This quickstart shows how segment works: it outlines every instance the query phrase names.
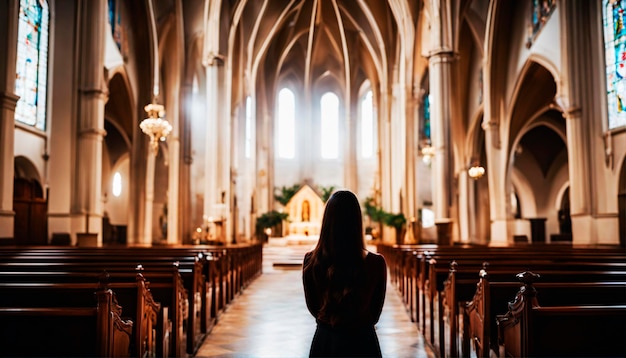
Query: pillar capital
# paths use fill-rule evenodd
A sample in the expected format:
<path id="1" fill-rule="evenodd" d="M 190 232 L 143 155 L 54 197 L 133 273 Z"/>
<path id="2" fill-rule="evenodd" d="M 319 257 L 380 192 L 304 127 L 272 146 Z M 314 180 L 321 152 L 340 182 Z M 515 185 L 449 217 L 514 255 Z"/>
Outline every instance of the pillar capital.
<path id="1" fill-rule="evenodd" d="M 579 106 L 574 106 L 576 107 L 572 107 L 565 109 L 564 114 L 566 119 L 580 119 L 582 116 L 582 108 Z"/>
<path id="2" fill-rule="evenodd" d="M 225 60 L 225 56 L 210 52 L 204 59 L 203 57 L 202 63 L 204 67 L 219 66 L 224 65 Z"/>
<path id="3" fill-rule="evenodd" d="M 0 107 L 3 109 L 14 111 L 17 103 L 19 101 L 20 97 L 17 95 L 11 92 L 0 92 Z"/>
<path id="4" fill-rule="evenodd" d="M 458 56 L 453 50 L 443 47 L 433 49 L 428 52 L 428 57 L 430 64 L 432 61 L 443 62 L 452 62 L 458 58 Z"/>

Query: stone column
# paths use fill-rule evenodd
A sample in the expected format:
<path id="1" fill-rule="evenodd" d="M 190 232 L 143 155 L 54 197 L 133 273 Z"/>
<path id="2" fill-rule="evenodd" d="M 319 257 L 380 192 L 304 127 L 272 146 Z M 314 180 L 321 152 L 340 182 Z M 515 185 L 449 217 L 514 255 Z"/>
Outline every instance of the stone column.
<path id="1" fill-rule="evenodd" d="M 233 197 L 231 194 L 232 170 L 231 163 L 232 152 L 231 143 L 231 131 L 232 119 L 230 107 L 230 96 L 223 89 L 217 93 L 217 103 L 221 104 L 217 107 L 217 122 L 219 134 L 218 151 L 218 162 L 217 173 L 218 177 L 217 184 L 218 189 L 217 196 L 219 214 L 224 220 L 223 225 L 223 238 L 227 243 L 231 243 L 233 238 L 232 227 L 233 229 L 231 206 Z M 217 82 L 216 87 L 220 90 L 227 81 L 224 66 L 217 66 Z"/>
<path id="2" fill-rule="evenodd" d="M 378 151 L 379 161 L 379 182 L 378 189 L 381 195 L 379 205 L 386 210 L 390 209 L 392 200 L 391 199 L 391 165 L 392 159 L 391 146 L 391 116 L 390 112 L 391 94 L 384 88 L 380 93 L 379 106 L 380 110 L 378 114 L 378 139 L 379 147 Z"/>
<path id="3" fill-rule="evenodd" d="M 151 245 L 153 238 L 152 229 L 154 213 L 153 212 L 155 170 L 156 154 L 150 147 L 147 152 L 145 189 L 144 208 L 144 225 L 143 236 L 139 243 L 143 245 Z"/>
<path id="4" fill-rule="evenodd" d="M 179 220 L 181 227 L 180 231 L 182 232 L 181 242 L 185 243 L 190 240 L 195 228 L 194 224 L 191 219 L 194 211 L 192 206 L 191 187 L 191 166 L 193 162 L 191 143 L 191 126 L 193 115 L 193 111 L 191 109 L 193 105 L 193 92 L 191 83 L 185 83 L 181 89 L 183 101 L 187 110 L 183 111 L 181 131 L 181 144 L 182 160 L 180 172 L 181 172 L 180 178 L 181 186 L 179 192 L 179 209 L 183 216 L 182 220 Z"/>
<path id="5" fill-rule="evenodd" d="M 102 149 L 104 132 L 104 108 L 107 96 L 104 75 L 105 37 L 107 13 L 107 2 L 103 0 L 81 2 L 79 9 L 79 26 L 78 41 L 80 50 L 77 124 L 77 143 L 75 155 L 76 194 L 72 203 L 72 214 L 80 224 L 82 216 L 84 225 L 78 225 L 78 232 L 91 233 L 98 233 L 98 242 L 101 242 L 102 210 Z"/>
<path id="6" fill-rule="evenodd" d="M 219 214 L 215 210 L 215 206 L 218 202 L 219 198 L 218 178 L 219 160 L 218 152 L 219 146 L 219 127 L 218 123 L 219 117 L 219 108 L 218 64 L 216 59 L 210 59 L 206 66 L 206 95 L 207 111 L 206 115 L 207 123 L 206 144 L 205 167 L 204 171 L 205 175 L 204 204 L 203 214 L 205 219 L 214 218 Z"/>
<path id="7" fill-rule="evenodd" d="M 405 115 L 406 120 L 405 127 L 406 136 L 405 155 L 405 179 L 404 184 L 405 192 L 405 196 L 403 212 L 408 213 L 407 222 L 410 225 L 413 217 L 417 218 L 416 203 L 416 191 L 415 162 L 420 159 L 417 158 L 418 126 L 418 111 L 417 100 L 414 96 L 413 91 L 407 87 Z M 411 229 L 413 228 L 411 224 Z"/>
<path id="8" fill-rule="evenodd" d="M 432 14 L 431 23 L 431 47 L 429 51 L 429 77 L 431 101 L 430 105 L 431 121 L 431 135 L 432 145 L 436 153 L 432 160 L 434 185 L 433 186 L 433 201 L 435 220 L 449 222 L 451 200 L 450 196 L 451 190 L 450 162 L 451 158 L 450 143 L 451 104 L 454 97 L 452 89 L 452 65 L 455 59 L 453 43 L 452 20 L 453 11 L 457 5 L 455 1 L 439 0 L 431 0 L 428 5 Z"/>
<path id="9" fill-rule="evenodd" d="M 451 190 L 450 161 L 450 130 L 449 125 L 451 120 L 450 107 L 452 95 L 451 76 L 451 69 L 454 56 L 452 52 L 440 48 L 431 53 L 429 60 L 430 89 L 431 101 L 430 107 L 431 113 L 431 138 L 435 154 L 432 160 L 434 180 L 433 204 L 435 213 L 435 220 L 445 220 L 449 219 L 450 196 Z"/>
<path id="10" fill-rule="evenodd" d="M 166 240 L 168 244 L 182 243 L 182 237 L 180 237 L 179 222 L 179 215 L 180 175 L 181 165 L 180 161 L 181 157 L 180 130 L 180 108 L 179 104 L 181 100 L 179 81 L 172 81 L 169 85 L 171 90 L 167 92 L 168 97 L 166 101 L 168 105 L 167 113 L 166 117 L 172 126 L 172 130 L 167 139 L 168 156 L 167 160 L 168 166 L 167 216 L 167 235 Z"/>
<path id="11" fill-rule="evenodd" d="M 450 140 L 451 106 L 455 97 L 452 85 L 452 74 L 455 57 L 453 39 L 453 14 L 458 8 L 457 1 L 441 0 L 432 0 L 428 3 L 432 15 L 431 22 L 431 47 L 429 53 L 430 94 L 431 98 L 430 108 L 431 116 L 431 139 L 435 154 L 432 160 L 433 170 L 433 205 L 438 235 L 441 242 L 451 243 L 451 229 L 453 225 L 450 214 L 452 186 Z"/>
<path id="12" fill-rule="evenodd" d="M 345 117 L 347 122 L 346 124 L 347 136 L 346 134 L 345 153 L 344 178 L 345 187 L 355 192 L 358 188 L 357 169 L 357 148 L 356 141 L 357 121 L 353 113 L 358 113 L 355 111 L 349 110 Z M 348 108 L 352 107 L 352 103 L 345 106 Z"/>
<path id="13" fill-rule="evenodd" d="M 599 87 L 592 68 L 597 67 L 591 52 L 597 49 L 586 40 L 589 33 L 594 33 L 590 18 L 594 15 L 593 8 L 597 10 L 599 6 L 591 6 L 584 0 L 576 0 L 559 3 L 561 15 L 562 53 L 567 54 L 577 54 L 573 56 L 564 56 L 562 65 L 564 76 L 561 93 L 565 108 L 570 194 L 573 242 L 581 244 L 595 243 L 597 239 L 593 225 L 592 190 L 598 190 L 594 184 L 596 174 L 591 164 L 591 157 L 593 150 L 590 140 L 596 133 L 590 121 L 597 121 L 597 113 L 601 112 L 599 108 L 594 108 L 594 101 L 588 95 L 590 89 Z"/>
<path id="14" fill-rule="evenodd" d="M 19 4 L 17 0 L 0 1 L 0 50 L 4 55 L 0 56 L 0 174 L 0 222 L 0 238 L 14 238 L 14 230 L 13 191 L 14 169 L 14 135 L 15 121 L 14 117 L 16 104 L 19 99 L 15 94 L 16 57 L 18 26 L 18 20 Z"/>
<path id="15" fill-rule="evenodd" d="M 470 178 L 466 170 L 461 170 L 458 175 L 458 180 L 459 200 L 458 204 L 459 208 L 459 229 L 460 233 L 459 237 L 461 242 L 469 242 L 472 237 L 475 237 L 475 224 L 476 218 L 474 204 L 475 181 Z"/>

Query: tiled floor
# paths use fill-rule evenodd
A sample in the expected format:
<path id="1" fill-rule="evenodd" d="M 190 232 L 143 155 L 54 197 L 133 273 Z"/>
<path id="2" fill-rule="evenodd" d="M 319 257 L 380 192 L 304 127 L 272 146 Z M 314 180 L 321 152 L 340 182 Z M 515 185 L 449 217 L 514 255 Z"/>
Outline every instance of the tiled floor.
<path id="1" fill-rule="evenodd" d="M 306 309 L 299 267 L 274 268 L 273 262 L 293 263 L 301 260 L 308 247 L 264 247 L 264 270 L 262 275 L 258 278 L 238 296 L 222 315 L 195 357 L 308 357 L 308 352 L 315 327 L 315 321 Z M 419 357 L 432 358 L 433 356 L 424 346 L 423 342 L 414 325 L 410 320 L 395 289 L 389 285 L 381 319 L 377 325 L 377 330 L 384 357 Z"/>

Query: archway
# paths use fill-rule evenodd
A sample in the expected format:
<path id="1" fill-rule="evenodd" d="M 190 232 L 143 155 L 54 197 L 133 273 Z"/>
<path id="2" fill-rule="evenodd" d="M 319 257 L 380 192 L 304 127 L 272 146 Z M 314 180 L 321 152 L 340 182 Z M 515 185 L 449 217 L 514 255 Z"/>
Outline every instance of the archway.
<path id="1" fill-rule="evenodd" d="M 555 102 L 558 86 L 552 71 L 543 65 L 548 63 L 536 58 L 530 60 L 524 65 L 514 90 L 514 97 L 508 131 L 511 139 L 508 143 L 509 162 L 506 183 L 506 198 L 510 197 L 516 184 L 521 184 L 528 190 L 520 191 L 521 186 L 517 185 L 517 192 L 522 211 L 522 221 L 516 222 L 516 229 L 512 233 L 513 237 L 530 233 L 532 241 L 546 241 L 549 236 L 559 232 L 558 208 L 554 205 L 565 184 L 569 181 L 566 126 L 562 111 Z M 507 217 L 512 221 L 510 202 L 507 206 Z"/>
<path id="2" fill-rule="evenodd" d="M 133 120 L 134 106 L 127 77 L 124 71 L 120 69 L 120 71 L 114 74 L 109 82 L 109 99 L 105 107 L 105 120 L 104 127 L 106 132 L 103 148 L 102 175 L 102 191 L 104 200 L 103 211 L 103 245 L 121 243 L 126 243 L 126 234 L 128 227 L 132 222 L 132 215 L 130 215 L 130 172 L 129 168 L 131 141 L 133 134 Z M 113 187 L 120 184 L 120 192 L 116 195 Z M 116 172 L 120 176 L 116 179 Z"/>
<path id="3" fill-rule="evenodd" d="M 15 174 L 14 179 L 14 185 L 13 206 L 15 214 L 14 223 L 14 238 L 17 245 L 47 245 L 47 214 L 48 208 L 47 197 L 44 192 L 38 172 L 33 163 L 25 157 L 19 156 L 15 158 L 14 165 Z"/>
<path id="4" fill-rule="evenodd" d="M 530 226 L 531 242 L 546 242 L 548 237 L 560 238 L 561 233 L 559 211 L 566 209 L 555 207 L 554 203 L 559 203 L 568 207 L 567 201 L 561 200 L 559 195 L 568 181 L 568 170 L 567 149 L 563 135 L 559 127 L 553 124 L 561 117 L 559 113 L 550 111 L 543 114 L 530 126 L 525 130 L 516 142 L 511 158 L 513 167 L 511 180 L 515 183 L 525 183 L 526 190 L 517 193 L 520 206 L 525 209 L 522 212 L 522 219 L 527 220 Z M 526 234 L 521 232 L 517 234 Z"/>

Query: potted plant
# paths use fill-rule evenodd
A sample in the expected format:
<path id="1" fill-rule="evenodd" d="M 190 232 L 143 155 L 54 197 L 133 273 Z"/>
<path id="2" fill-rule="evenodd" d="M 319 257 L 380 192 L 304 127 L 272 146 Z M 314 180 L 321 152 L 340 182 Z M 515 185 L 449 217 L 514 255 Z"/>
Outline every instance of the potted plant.
<path id="1" fill-rule="evenodd" d="M 335 188 L 335 186 L 323 187 L 325 186 L 318 186 L 318 188 L 322 193 L 322 200 L 325 204 L 327 202 L 333 192 Z"/>
<path id="2" fill-rule="evenodd" d="M 280 203 L 283 207 L 287 205 L 293 196 L 297 193 L 301 186 L 300 184 L 295 184 L 289 187 L 285 186 L 275 189 L 274 199 Z"/>
<path id="3" fill-rule="evenodd" d="M 288 213 L 281 213 L 275 210 L 271 211 L 263 214 L 258 217 L 256 223 L 256 233 L 258 238 L 262 238 L 265 242 L 269 236 L 265 232 L 266 229 L 271 228 L 274 232 L 278 232 L 277 227 L 282 224 L 282 221 L 288 218 Z"/>
<path id="4" fill-rule="evenodd" d="M 396 232 L 396 244 L 402 244 L 403 238 L 403 230 L 407 220 L 403 213 L 394 214 L 390 213 L 385 213 L 384 218 L 384 224 L 391 227 L 395 228 Z"/>
<path id="5" fill-rule="evenodd" d="M 366 234 L 370 234 L 374 239 L 378 239 L 379 234 L 380 230 L 375 229 L 377 228 L 372 227 L 372 223 L 376 223 L 378 225 L 378 229 L 380 229 L 380 225 L 383 223 L 383 219 L 385 212 L 379 207 L 375 203 L 374 199 L 371 197 L 367 197 L 363 204 L 364 210 L 364 214 L 369 218 L 370 224 L 365 228 Z"/>

